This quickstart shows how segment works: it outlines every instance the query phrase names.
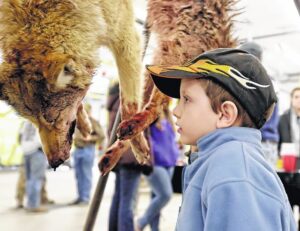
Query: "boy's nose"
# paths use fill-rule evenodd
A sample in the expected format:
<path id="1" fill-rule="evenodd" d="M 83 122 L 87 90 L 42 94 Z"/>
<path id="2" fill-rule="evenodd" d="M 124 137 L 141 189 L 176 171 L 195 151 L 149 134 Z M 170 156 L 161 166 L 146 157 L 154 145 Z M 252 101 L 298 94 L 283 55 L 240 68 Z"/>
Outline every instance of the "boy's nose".
<path id="1" fill-rule="evenodd" d="M 173 110 L 173 115 L 177 118 L 179 118 L 179 111 L 178 104 Z"/>

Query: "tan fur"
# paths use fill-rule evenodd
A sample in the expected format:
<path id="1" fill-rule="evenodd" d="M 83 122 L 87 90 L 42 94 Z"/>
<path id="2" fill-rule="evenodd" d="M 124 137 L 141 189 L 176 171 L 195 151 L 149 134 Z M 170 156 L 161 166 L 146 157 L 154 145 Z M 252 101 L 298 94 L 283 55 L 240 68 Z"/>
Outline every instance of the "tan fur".
<path id="1" fill-rule="evenodd" d="M 63 0 L 1 0 L 0 5 L 0 48 L 3 52 L 4 61 L 0 66 L 0 98 L 7 101 L 22 115 L 38 126 L 44 150 L 52 167 L 56 167 L 68 158 L 77 114 L 79 127 L 84 135 L 88 130 L 89 124 L 78 110 L 90 84 L 94 70 L 100 63 L 97 50 L 102 45 L 108 46 L 115 55 L 119 71 L 122 102 L 122 117 L 128 119 L 139 110 L 139 101 L 141 97 L 142 84 L 141 74 L 141 55 L 139 38 L 135 30 L 132 6 L 130 0 Z M 143 159 L 147 159 L 148 148 L 143 137 L 139 135 L 134 138 L 135 142 L 139 142 L 139 146 L 135 148 L 137 154 Z"/>
<path id="2" fill-rule="evenodd" d="M 201 53 L 211 49 L 223 47 L 232 47 L 236 45 L 236 39 L 232 38 L 232 19 L 235 15 L 231 9 L 236 0 L 178 0 L 174 1 L 164 0 L 148 0 L 148 6 L 147 27 L 157 38 L 157 46 L 154 55 L 153 64 L 160 65 L 181 64 Z M 168 102 L 168 98 L 154 88 L 149 102 L 141 113 L 136 114 L 132 119 L 122 122 L 119 127 L 118 136 L 122 139 L 130 139 L 147 127 L 156 119 L 163 106 Z M 149 98 L 148 94 L 153 87 L 153 82 L 149 80 L 150 76 L 146 76 L 145 94 L 146 93 L 145 99 Z M 130 132 L 127 128 L 131 128 Z"/>

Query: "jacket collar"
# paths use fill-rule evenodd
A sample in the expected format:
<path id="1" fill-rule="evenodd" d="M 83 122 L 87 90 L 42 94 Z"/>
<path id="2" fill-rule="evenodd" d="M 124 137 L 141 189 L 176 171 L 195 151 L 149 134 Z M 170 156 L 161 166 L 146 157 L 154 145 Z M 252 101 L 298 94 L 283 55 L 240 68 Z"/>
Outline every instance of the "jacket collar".
<path id="1" fill-rule="evenodd" d="M 261 145 L 261 133 L 258 129 L 242 127 L 231 127 L 227 128 L 217 129 L 212 132 L 201 138 L 197 141 L 197 145 L 199 152 L 191 153 L 190 157 L 190 161 L 193 162 L 199 155 L 202 156 L 218 147 L 219 146 L 225 143 L 232 141 L 238 141 L 242 142 L 251 143 L 255 145 Z"/>

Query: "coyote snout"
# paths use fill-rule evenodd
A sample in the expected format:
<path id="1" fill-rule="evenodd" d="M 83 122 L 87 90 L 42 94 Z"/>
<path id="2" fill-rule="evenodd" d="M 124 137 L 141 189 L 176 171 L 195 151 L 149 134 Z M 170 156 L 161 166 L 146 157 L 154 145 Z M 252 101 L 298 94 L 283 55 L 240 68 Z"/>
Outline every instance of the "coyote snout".
<path id="1" fill-rule="evenodd" d="M 47 155 L 49 162 L 50 166 L 55 169 L 67 159 L 69 158 L 69 153 L 71 148 L 72 140 L 72 136 L 74 132 L 76 124 L 76 120 L 74 120 L 71 124 L 70 128 L 66 133 L 62 130 L 56 129 L 58 130 L 48 130 L 48 129 L 44 127 L 40 127 L 39 129 L 40 133 L 40 136 L 44 145 L 44 150 Z"/>
<path id="2" fill-rule="evenodd" d="M 91 125 L 87 115 L 81 103 L 82 98 L 80 95 L 77 100 L 78 102 L 68 107 L 64 110 L 60 112 L 60 116 L 54 124 L 54 126 L 48 127 L 43 124 L 39 124 L 39 131 L 44 151 L 48 158 L 49 163 L 52 168 L 56 168 L 66 160 L 70 157 L 70 151 L 72 144 L 72 137 L 76 127 L 80 130 L 83 135 L 86 136 L 90 134 L 91 130 Z M 75 103 L 77 98 L 74 98 Z"/>

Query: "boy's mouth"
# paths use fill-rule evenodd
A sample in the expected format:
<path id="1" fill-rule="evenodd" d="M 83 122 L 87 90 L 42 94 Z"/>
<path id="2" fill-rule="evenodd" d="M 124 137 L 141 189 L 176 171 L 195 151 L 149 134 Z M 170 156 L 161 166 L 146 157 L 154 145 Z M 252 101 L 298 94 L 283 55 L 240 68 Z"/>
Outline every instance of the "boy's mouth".
<path id="1" fill-rule="evenodd" d="M 177 124 L 179 123 L 175 123 L 175 124 L 178 128 L 177 127 L 177 132 L 180 133 L 182 132 L 182 128 Z"/>
<path id="2" fill-rule="evenodd" d="M 182 132 L 182 129 L 180 128 L 178 128 L 177 132 L 180 133 Z"/>

